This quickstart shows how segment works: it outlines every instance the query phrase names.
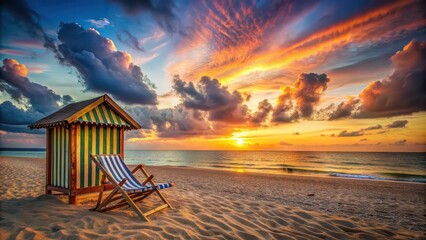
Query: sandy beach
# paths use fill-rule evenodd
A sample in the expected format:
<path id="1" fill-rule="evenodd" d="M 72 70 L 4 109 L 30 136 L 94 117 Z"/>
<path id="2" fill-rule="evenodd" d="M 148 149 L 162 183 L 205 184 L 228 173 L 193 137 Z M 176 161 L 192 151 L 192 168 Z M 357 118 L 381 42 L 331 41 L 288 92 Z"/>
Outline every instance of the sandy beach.
<path id="1" fill-rule="evenodd" d="M 273 175 L 250 173 L 244 173 L 184 167 L 161 167 L 147 166 L 148 171 L 155 176 L 157 182 L 172 180 L 176 183 L 176 187 L 162 191 L 176 209 L 167 209 L 151 216 L 151 223 L 141 222 L 130 208 L 123 208 L 106 213 L 87 211 L 95 203 L 89 202 L 78 205 L 67 205 L 63 196 L 44 195 L 45 159 L 0 157 L 0 239 L 92 239 L 96 238 L 125 239 L 424 239 L 426 230 L 425 201 L 426 184 L 415 183 L 318 177 Z M 157 197 L 151 197 L 141 205 L 143 209 L 159 203 Z"/>

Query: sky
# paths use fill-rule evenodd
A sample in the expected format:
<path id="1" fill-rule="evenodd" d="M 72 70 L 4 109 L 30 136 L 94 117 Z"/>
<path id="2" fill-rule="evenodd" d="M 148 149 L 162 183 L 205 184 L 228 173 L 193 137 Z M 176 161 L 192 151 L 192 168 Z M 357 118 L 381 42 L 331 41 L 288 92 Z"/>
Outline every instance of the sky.
<path id="1" fill-rule="evenodd" d="M 30 130 L 27 126 L 68 104 L 108 94 L 141 125 L 143 129 L 125 132 L 125 149 L 198 150 L 248 150 L 329 151 L 426 152 L 426 27 L 425 8 L 421 1 L 278 1 L 239 1 L 95 0 L 91 1 L 7 0 L 1 3 L 0 65 L 0 147 L 45 147 L 44 130 Z"/>

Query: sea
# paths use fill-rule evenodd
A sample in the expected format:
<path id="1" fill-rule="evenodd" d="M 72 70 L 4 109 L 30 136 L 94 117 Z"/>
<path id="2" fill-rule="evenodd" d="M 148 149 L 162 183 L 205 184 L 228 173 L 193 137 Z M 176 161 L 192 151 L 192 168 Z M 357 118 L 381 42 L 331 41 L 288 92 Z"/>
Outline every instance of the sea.
<path id="1" fill-rule="evenodd" d="M 247 172 L 252 172 L 272 174 L 327 176 L 339 178 L 356 178 L 363 179 L 405 181 L 426 183 L 426 153 L 397 153 L 385 152 L 381 153 L 367 152 L 328 152 L 274 151 L 201 151 L 179 150 L 127 150 L 125 153 L 125 162 L 128 164 L 141 164 L 163 166 L 173 166 L 218 169 L 242 173 Z M 45 149 L 4 149 L 0 151 L 0 156 L 30 157 L 33 158 L 45 158 Z"/>

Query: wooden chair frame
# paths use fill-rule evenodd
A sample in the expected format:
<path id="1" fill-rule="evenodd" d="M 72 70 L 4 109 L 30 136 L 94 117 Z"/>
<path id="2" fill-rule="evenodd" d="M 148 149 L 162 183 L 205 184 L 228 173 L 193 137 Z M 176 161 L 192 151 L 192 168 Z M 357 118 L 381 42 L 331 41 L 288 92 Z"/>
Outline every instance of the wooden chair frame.
<path id="1" fill-rule="evenodd" d="M 110 174 L 99 161 L 96 156 L 101 156 L 99 155 L 91 155 L 90 157 L 103 174 L 101 181 L 101 186 L 96 206 L 89 210 L 101 212 L 104 212 L 125 206 L 128 206 L 132 208 L 142 220 L 149 222 L 148 216 L 165 208 L 169 207 L 173 209 L 172 205 L 168 202 L 166 198 L 162 195 L 157 187 L 155 189 L 142 192 L 128 193 L 122 188 L 127 179 L 125 177 L 119 184 Z M 139 208 L 136 203 L 141 201 L 150 196 L 153 192 L 157 193 L 160 198 L 164 204 L 151 210 L 144 213 Z M 141 185 L 145 185 L 149 182 L 152 186 L 156 186 L 154 181 L 152 180 L 154 176 L 153 175 L 149 175 L 145 169 L 143 164 L 139 164 L 141 165 L 137 165 L 131 173 L 134 175 L 139 169 L 147 179 Z M 105 189 L 105 185 L 108 184 L 108 180 L 114 187 L 114 188 L 110 194 L 102 201 L 102 196 Z M 111 206 L 106 206 L 114 202 L 115 204 Z M 118 194 L 120 196 L 114 196 Z"/>

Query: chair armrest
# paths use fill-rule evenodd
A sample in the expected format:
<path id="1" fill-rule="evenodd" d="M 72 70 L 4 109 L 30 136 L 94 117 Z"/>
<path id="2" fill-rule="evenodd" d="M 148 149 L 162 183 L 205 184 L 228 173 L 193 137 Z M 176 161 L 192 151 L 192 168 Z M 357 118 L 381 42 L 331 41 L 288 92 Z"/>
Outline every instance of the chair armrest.
<path id="1" fill-rule="evenodd" d="M 152 175 L 150 175 L 142 184 L 142 185 L 146 185 L 149 181 L 150 183 L 151 181 L 154 176 Z"/>
<path id="2" fill-rule="evenodd" d="M 143 167 L 144 169 L 144 165 L 142 164 L 140 164 L 136 166 L 131 172 L 133 174 L 139 169 L 141 169 L 141 171 Z"/>

